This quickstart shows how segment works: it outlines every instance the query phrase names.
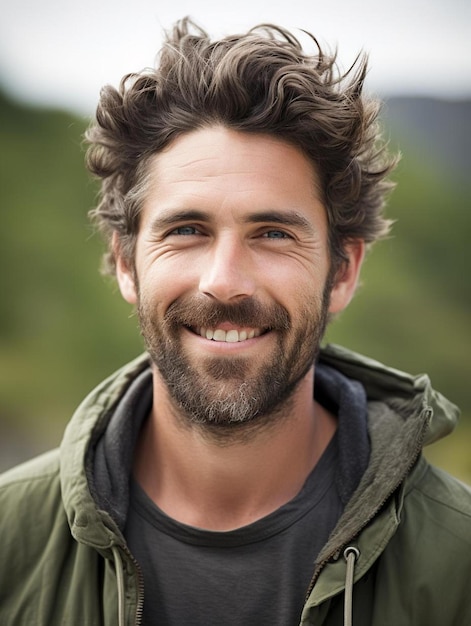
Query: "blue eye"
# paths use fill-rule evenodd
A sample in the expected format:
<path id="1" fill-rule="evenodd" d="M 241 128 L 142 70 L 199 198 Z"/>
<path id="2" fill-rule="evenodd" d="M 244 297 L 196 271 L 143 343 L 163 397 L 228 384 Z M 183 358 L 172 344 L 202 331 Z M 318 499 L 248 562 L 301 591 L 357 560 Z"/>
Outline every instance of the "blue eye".
<path id="1" fill-rule="evenodd" d="M 262 235 L 266 238 L 275 239 L 282 239 L 289 238 L 289 236 L 285 232 L 278 230 L 271 230 L 266 232 Z"/>
<path id="2" fill-rule="evenodd" d="M 194 227 L 192 226 L 180 226 L 172 231 L 170 234 L 173 235 L 189 236 L 190 235 L 198 234 L 199 231 Z"/>

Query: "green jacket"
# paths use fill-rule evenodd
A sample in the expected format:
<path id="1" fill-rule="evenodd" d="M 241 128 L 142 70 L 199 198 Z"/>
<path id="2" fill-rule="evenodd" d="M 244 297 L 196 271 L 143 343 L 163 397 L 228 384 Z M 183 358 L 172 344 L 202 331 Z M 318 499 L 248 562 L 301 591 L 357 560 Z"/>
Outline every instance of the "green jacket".
<path id="1" fill-rule="evenodd" d="M 351 623 L 355 626 L 462 626 L 471 625 L 471 492 L 466 486 L 429 465 L 421 455 L 422 446 L 450 433 L 457 419 L 457 409 L 432 389 L 428 378 L 423 375 L 414 378 L 337 347 L 328 347 L 321 353 L 323 361 L 364 384 L 368 397 L 371 449 L 370 464 L 331 537 L 318 558 L 302 617 L 301 625 L 340 626 Z M 118 400 L 135 376 L 148 366 L 146 357 L 141 357 L 101 384 L 80 406 L 67 428 L 60 448 L 5 473 L 0 479 L 0 625 L 5 626 L 121 626 L 139 624 L 143 595 L 140 572 L 119 530 L 107 511 L 99 510 L 92 496 L 87 478 L 90 448 L 105 428 Z M 356 548 L 346 560 L 343 554 L 348 547 Z"/>

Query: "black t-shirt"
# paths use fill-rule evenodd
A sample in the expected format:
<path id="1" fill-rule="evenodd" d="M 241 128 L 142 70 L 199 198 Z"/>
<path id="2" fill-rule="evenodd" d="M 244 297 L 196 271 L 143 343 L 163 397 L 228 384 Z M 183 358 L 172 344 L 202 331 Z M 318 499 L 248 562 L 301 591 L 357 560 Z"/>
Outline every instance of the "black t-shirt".
<path id="1" fill-rule="evenodd" d="M 125 534 L 129 546 L 143 572 L 145 592 L 143 626 L 289 626 L 298 624 L 313 571 L 315 560 L 342 513 L 342 504 L 336 486 L 335 476 L 338 459 L 337 437 L 335 435 L 323 455 L 312 471 L 298 495 L 276 511 L 249 525 L 227 532 L 208 531 L 182 524 L 170 518 L 155 505 L 136 482 L 132 482 Z"/>

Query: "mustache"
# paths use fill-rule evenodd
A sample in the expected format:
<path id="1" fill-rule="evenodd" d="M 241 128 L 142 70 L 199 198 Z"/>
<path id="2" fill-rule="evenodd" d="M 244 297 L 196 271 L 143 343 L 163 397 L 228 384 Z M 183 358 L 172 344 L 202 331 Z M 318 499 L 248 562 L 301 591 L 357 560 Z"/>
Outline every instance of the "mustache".
<path id="1" fill-rule="evenodd" d="M 251 327 L 287 331 L 291 326 L 291 319 L 286 309 L 279 304 L 273 303 L 265 306 L 253 298 L 246 298 L 237 303 L 229 304 L 214 302 L 206 298 L 196 297 L 180 298 L 171 303 L 164 316 L 164 322 L 172 325 L 184 325 L 190 327 L 214 327 L 221 323 L 226 322 L 243 327 Z"/>

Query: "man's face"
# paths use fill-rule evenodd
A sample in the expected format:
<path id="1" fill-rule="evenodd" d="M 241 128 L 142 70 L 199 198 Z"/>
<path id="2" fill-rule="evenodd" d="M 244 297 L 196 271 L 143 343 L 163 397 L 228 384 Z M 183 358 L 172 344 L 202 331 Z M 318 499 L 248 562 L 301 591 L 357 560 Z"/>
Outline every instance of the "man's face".
<path id="1" fill-rule="evenodd" d="M 281 414 L 312 367 L 326 323 L 327 315 L 345 306 L 331 280 L 328 247 L 326 212 L 322 203 L 316 174 L 311 164 L 301 151 L 270 136 L 243 133 L 219 127 L 211 127 L 183 135 L 155 157 L 149 166 L 152 183 L 143 208 L 136 248 L 135 269 L 131 270 L 118 258 L 118 279 L 124 298 L 137 304 L 142 333 L 159 377 L 166 386 L 178 410 L 191 421 L 210 425 L 252 422 Z"/>

